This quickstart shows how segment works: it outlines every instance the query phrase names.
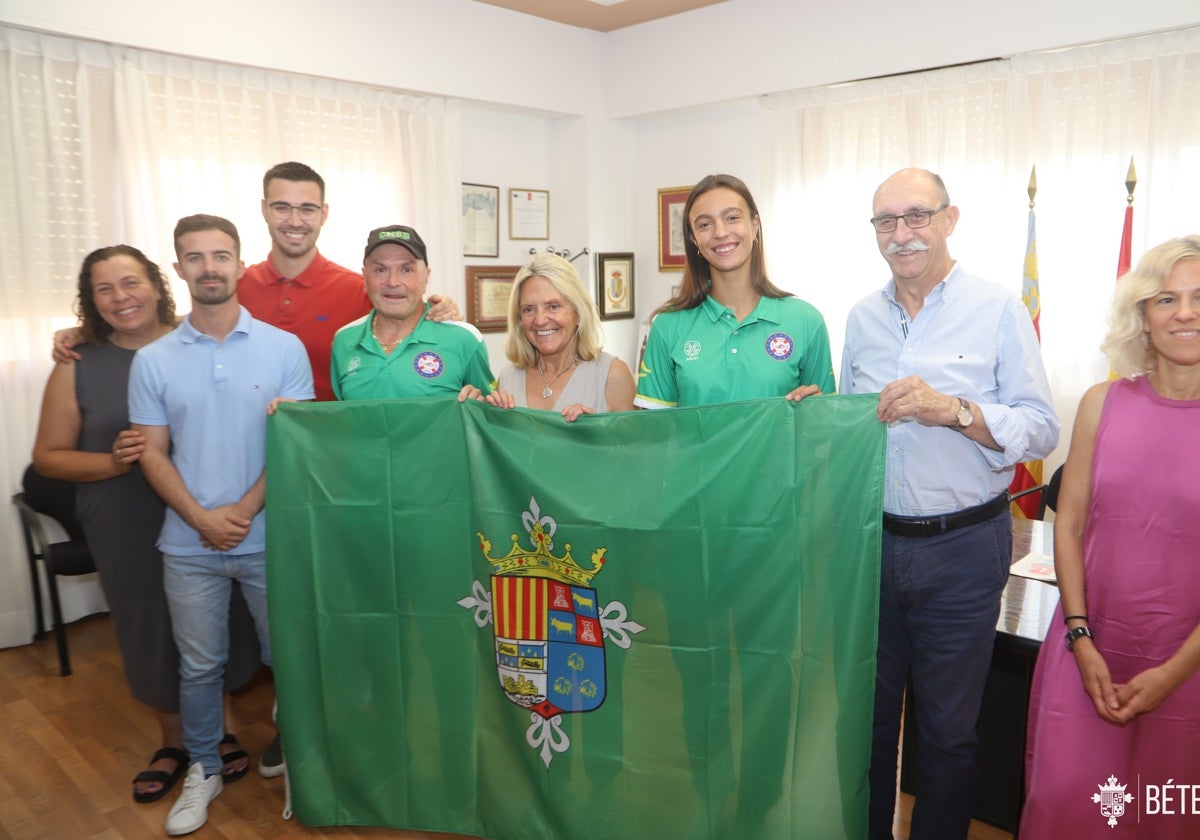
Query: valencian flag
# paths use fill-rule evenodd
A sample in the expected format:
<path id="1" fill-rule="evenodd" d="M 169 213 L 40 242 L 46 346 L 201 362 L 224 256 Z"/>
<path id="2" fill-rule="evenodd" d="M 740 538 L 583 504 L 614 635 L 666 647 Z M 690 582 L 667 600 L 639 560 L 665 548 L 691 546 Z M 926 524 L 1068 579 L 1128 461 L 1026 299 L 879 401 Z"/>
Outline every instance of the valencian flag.
<path id="1" fill-rule="evenodd" d="M 1033 202 L 1036 190 L 1035 171 L 1031 175 L 1029 188 L 1030 202 L 1027 230 L 1027 243 L 1023 271 L 1022 298 L 1028 310 L 1040 344 L 1040 294 L 1036 245 L 1036 223 Z M 1014 476 L 1009 488 L 1009 493 L 1014 496 L 1023 491 L 1030 491 L 1042 484 L 1044 462 L 1039 460 L 1019 463 L 1015 467 Z M 1013 515 L 1020 518 L 1032 519 L 1037 518 L 1040 505 L 1040 494 L 1029 492 L 1019 498 L 1014 499 L 1011 506 Z"/>
<path id="2" fill-rule="evenodd" d="M 461 833 L 501 840 L 533 838 L 858 838 L 866 835 L 876 639 L 885 427 L 875 419 L 875 395 L 766 400 L 697 408 L 584 416 L 571 425 L 554 413 L 440 399 L 285 405 L 270 423 L 268 462 L 268 586 L 276 687 L 295 816 L 307 825 L 370 825 Z"/>

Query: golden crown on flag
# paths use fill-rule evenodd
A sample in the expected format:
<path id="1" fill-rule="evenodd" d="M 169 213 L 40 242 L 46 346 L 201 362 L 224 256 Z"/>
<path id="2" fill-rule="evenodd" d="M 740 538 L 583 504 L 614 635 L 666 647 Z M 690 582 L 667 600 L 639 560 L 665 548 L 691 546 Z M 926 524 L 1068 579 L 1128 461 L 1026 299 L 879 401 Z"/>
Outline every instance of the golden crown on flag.
<path id="1" fill-rule="evenodd" d="M 537 521 L 528 532 L 533 548 L 528 550 L 520 545 L 520 537 L 516 534 L 511 535 L 512 547 L 505 556 L 498 558 L 491 557 L 492 544 L 482 532 L 477 532 L 481 550 L 485 558 L 494 568 L 497 575 L 525 576 L 550 578 L 563 583 L 589 586 L 592 578 L 602 570 L 607 549 L 601 546 L 591 553 L 592 566 L 590 570 L 579 565 L 571 555 L 571 543 L 565 543 L 565 554 L 556 557 L 552 552 L 550 535 L 546 533 L 541 523 Z"/>

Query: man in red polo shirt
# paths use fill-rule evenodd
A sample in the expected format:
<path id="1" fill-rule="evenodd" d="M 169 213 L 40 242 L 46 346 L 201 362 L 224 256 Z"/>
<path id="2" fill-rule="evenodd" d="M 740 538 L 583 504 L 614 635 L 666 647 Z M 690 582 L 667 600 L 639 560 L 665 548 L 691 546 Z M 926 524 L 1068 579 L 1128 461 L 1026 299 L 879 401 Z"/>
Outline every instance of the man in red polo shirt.
<path id="1" fill-rule="evenodd" d="M 373 307 L 365 292 L 362 275 L 325 259 L 317 250 L 317 239 L 330 210 L 324 199 L 324 180 L 315 170 L 303 163 L 285 162 L 272 167 L 264 174 L 262 212 L 273 242 L 267 259 L 247 269 L 238 286 L 238 297 L 253 317 L 298 335 L 305 347 L 311 363 L 317 400 L 333 400 L 330 378 L 330 354 L 334 334 L 344 325 L 370 312 Z M 431 294 L 431 321 L 458 320 L 462 318 L 453 299 Z"/>

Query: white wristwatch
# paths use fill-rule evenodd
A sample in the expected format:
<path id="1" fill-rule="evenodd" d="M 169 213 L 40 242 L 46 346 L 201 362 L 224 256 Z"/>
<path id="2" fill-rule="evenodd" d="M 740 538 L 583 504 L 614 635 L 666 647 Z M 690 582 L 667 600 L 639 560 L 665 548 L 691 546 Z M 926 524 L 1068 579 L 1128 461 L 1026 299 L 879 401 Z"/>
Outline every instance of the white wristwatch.
<path id="1" fill-rule="evenodd" d="M 956 418 L 958 428 L 962 429 L 967 427 L 972 423 L 974 418 L 969 405 L 963 398 L 959 397 L 960 408 L 957 413 Z"/>

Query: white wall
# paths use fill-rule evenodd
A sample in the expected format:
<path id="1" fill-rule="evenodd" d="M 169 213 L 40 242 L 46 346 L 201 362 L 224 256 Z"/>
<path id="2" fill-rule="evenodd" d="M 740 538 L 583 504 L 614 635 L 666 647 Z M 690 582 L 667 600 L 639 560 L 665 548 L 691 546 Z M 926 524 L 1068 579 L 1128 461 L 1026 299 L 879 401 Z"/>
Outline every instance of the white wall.
<path id="1" fill-rule="evenodd" d="M 790 90 L 1008 56 L 1013 54 L 1097 42 L 1200 23 L 1200 5 L 1193 0 L 1154 0 L 1136 4 L 1123 0 L 1016 0 L 950 3 L 937 0 L 830 2 L 826 0 L 731 0 L 690 12 L 613 32 L 604 45 L 608 64 L 607 109 L 611 117 L 636 116 Z"/>
<path id="2" fill-rule="evenodd" d="M 831 2 L 824 0 L 733 0 L 603 35 L 466 0 L 352 0 L 340 3 L 297 0 L 286 5 L 210 0 L 202 6 L 161 0 L 4 0 L 0 20 L 29 28 L 181 54 L 565 114 L 584 114 L 598 106 L 612 119 L 708 105 L 768 93 L 1099 41 L 1200 23 L 1200 5 L 1193 0 L 1059 0 L 1008 0 L 1003 3 L 945 3 L 938 0 Z"/>
<path id="3" fill-rule="evenodd" d="M 88 4 L 72 0 L 5 0 L 0 7 L 0 20 L 27 28 L 196 57 L 447 96 L 567 113 L 576 112 L 603 40 L 599 33 L 562 25 L 467 0 L 348 0 L 341 2 L 294 0 L 285 4 L 236 0 L 210 0 L 202 4 L 163 0 L 100 0 Z"/>

